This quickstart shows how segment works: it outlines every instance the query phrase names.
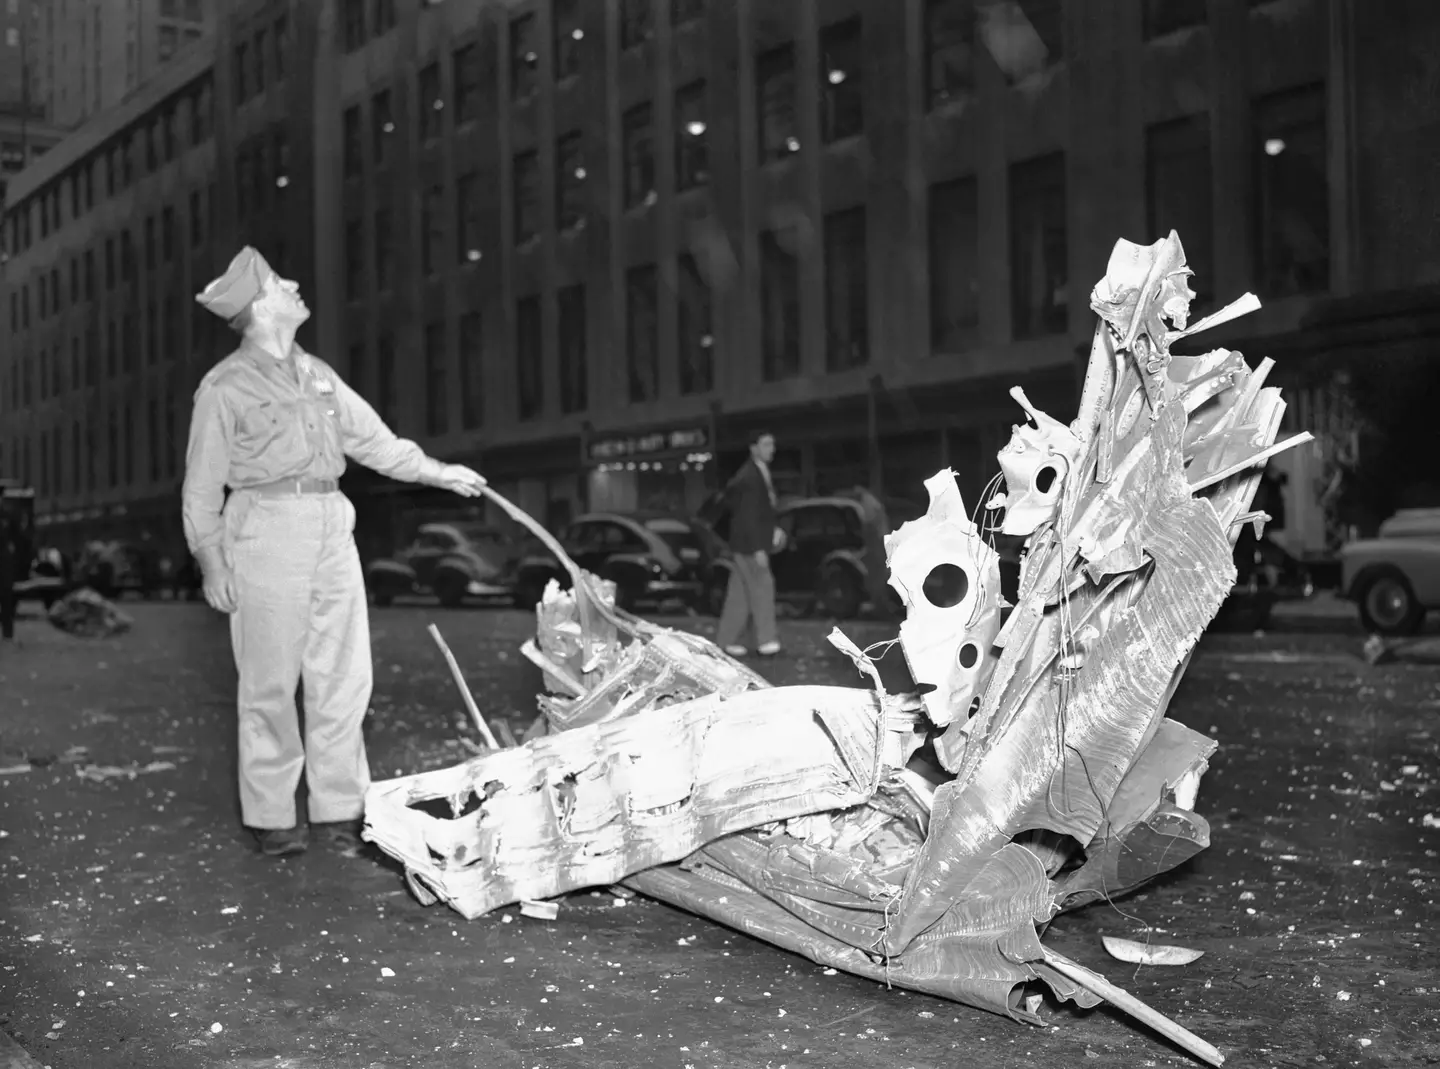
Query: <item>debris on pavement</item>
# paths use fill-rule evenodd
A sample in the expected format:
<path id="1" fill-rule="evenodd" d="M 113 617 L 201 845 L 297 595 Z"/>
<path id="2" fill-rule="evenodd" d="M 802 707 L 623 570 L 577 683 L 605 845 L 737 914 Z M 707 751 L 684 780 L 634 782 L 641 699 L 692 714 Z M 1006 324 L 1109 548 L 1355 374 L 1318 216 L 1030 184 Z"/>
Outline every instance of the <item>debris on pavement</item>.
<path id="1" fill-rule="evenodd" d="M 1204 951 L 1172 945 L 1150 944 L 1117 937 L 1102 936 L 1102 943 L 1109 954 L 1118 960 L 1136 964 L 1174 966 L 1190 964 L 1204 955 Z"/>
<path id="2" fill-rule="evenodd" d="M 1210 827 L 1194 809 L 1199 782 L 1218 743 L 1164 715 L 1196 644 L 1234 585 L 1233 548 L 1269 457 L 1311 438 L 1304 432 L 1276 442 L 1285 407 L 1265 359 L 1253 368 L 1235 351 L 1172 355 L 1170 344 L 1259 307 L 1251 294 L 1187 328 L 1190 272 L 1176 233 L 1147 247 L 1120 240 L 1090 298 L 1097 322 L 1077 419 L 1065 425 L 1011 392 L 1028 417 L 998 457 L 1001 469 L 972 515 L 947 469 L 926 480 L 930 508 L 883 539 L 890 582 L 907 612 L 897 637 L 920 693 L 887 694 L 866 654 L 837 631 L 830 640 L 871 677 L 873 688 L 774 686 L 703 638 L 659 627 L 615 607 L 613 590 L 547 543 L 572 580 L 568 591 L 553 582 L 537 606 L 537 635 L 524 654 L 541 668 L 547 693 L 536 698 L 549 733 L 453 767 L 371 784 L 364 836 L 403 864 L 412 893 L 473 918 L 508 904 L 616 882 L 806 956 L 821 966 L 944 997 L 1040 1025 L 1041 983 L 1057 998 L 1086 1008 L 1107 1000 L 1214 1065 L 1224 1060 L 1214 1047 L 1040 941 L 1055 915 L 1134 890 L 1208 847 Z M 997 533 L 1024 539 L 1014 603 L 1001 595 Z M 544 540 L 544 529 L 487 486 L 486 495 Z M 1158 965 L 1199 952 L 1140 946 Z M 911 759 L 928 740 L 940 765 Z"/>
<path id="3" fill-rule="evenodd" d="M 128 631 L 133 624 L 133 619 L 114 604 L 89 587 L 83 587 L 68 594 L 53 604 L 46 615 L 50 623 L 58 629 L 79 637 L 96 638 L 111 637 Z"/>
<path id="4" fill-rule="evenodd" d="M 525 916 L 537 919 L 554 920 L 558 917 L 559 904 L 552 901 L 520 900 L 520 913 Z"/>
<path id="5" fill-rule="evenodd" d="M 76 776 L 98 782 L 121 778 L 133 780 L 139 775 L 175 770 L 177 766 L 170 761 L 155 761 L 142 766 L 136 761 L 124 766 L 108 765 L 86 765 L 76 769 Z"/>

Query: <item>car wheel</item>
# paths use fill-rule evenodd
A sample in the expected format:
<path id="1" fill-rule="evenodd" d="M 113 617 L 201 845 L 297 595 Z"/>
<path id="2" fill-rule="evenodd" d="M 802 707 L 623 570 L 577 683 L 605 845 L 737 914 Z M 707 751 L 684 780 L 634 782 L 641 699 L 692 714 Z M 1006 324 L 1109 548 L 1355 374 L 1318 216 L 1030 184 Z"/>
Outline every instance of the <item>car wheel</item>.
<path id="1" fill-rule="evenodd" d="M 519 579 L 516 585 L 512 597 L 512 603 L 515 608 L 527 611 L 534 611 L 542 599 L 544 587 L 544 583 L 530 577 Z"/>
<path id="2" fill-rule="evenodd" d="M 703 604 L 706 611 L 711 615 L 717 618 L 722 615 L 727 596 L 729 583 L 729 571 L 721 571 L 707 582 L 703 594 Z"/>
<path id="3" fill-rule="evenodd" d="M 51 593 L 42 594 L 42 605 L 47 615 L 57 600 L 57 595 Z"/>
<path id="4" fill-rule="evenodd" d="M 1355 593 L 1362 625 L 1370 632 L 1390 636 L 1400 636 L 1412 634 L 1419 630 L 1425 614 L 1404 574 L 1395 568 L 1387 566 L 1376 570 L 1363 578 Z"/>
<path id="5" fill-rule="evenodd" d="M 461 606 L 469 583 L 463 574 L 447 570 L 438 576 L 435 583 L 435 590 L 441 605 L 447 608 L 456 608 Z"/>
<path id="6" fill-rule="evenodd" d="M 848 619 L 857 616 L 863 602 L 863 592 L 858 575 L 843 566 L 833 565 L 823 571 L 816 592 L 816 607 L 822 612 L 837 619 Z"/>

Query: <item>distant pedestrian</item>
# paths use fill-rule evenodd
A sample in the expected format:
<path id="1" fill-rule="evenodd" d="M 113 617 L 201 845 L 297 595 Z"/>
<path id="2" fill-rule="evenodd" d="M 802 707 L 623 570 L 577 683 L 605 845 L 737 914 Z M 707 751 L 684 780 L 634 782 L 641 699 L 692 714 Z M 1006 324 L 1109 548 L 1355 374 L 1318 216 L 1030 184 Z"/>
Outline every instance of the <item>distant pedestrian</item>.
<path id="1" fill-rule="evenodd" d="M 734 558 L 717 633 L 717 643 L 733 656 L 745 656 L 749 650 L 739 641 L 748 623 L 752 624 L 758 654 L 772 657 L 781 651 L 776 632 L 774 581 L 770 566 L 770 554 L 778 548 L 781 536 L 777 526 L 777 500 L 770 471 L 775 451 L 774 436 L 761 430 L 751 435 L 750 456 L 726 486 L 725 495 L 730 515 L 729 542 Z"/>
<path id="2" fill-rule="evenodd" d="M 364 793 L 370 778 L 361 731 L 373 688 L 365 586 L 353 535 L 355 508 L 337 487 L 348 456 L 392 478 L 437 486 L 467 497 L 478 496 L 486 480 L 469 468 L 430 459 L 416 443 L 398 438 L 328 364 L 296 345 L 295 332 L 310 314 L 293 281 L 281 279 L 256 250 L 247 246 L 196 299 L 242 335 L 240 346 L 205 375 L 195 395 L 182 493 L 186 541 L 202 567 L 204 597 L 213 608 L 229 614 L 238 681 L 239 788 L 242 816 L 266 856 L 282 856 L 305 851 L 308 831 L 298 823 L 295 797 L 302 768 L 307 778 L 309 820 L 346 845 L 358 845 Z M 304 679 L 305 741 L 299 729 L 294 693 Z"/>
<path id="3" fill-rule="evenodd" d="M 0 502 L 0 637 L 7 641 L 13 641 L 16 610 L 16 598 L 14 584 L 24 576 L 21 558 L 24 554 L 23 540 L 20 534 L 18 522 L 4 502 Z"/>

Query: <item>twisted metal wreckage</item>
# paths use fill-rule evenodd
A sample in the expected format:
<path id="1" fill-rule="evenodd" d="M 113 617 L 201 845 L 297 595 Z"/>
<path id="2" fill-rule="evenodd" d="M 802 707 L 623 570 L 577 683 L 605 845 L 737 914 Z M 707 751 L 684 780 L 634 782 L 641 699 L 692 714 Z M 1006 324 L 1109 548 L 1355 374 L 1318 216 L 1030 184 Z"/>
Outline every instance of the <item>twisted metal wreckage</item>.
<path id="1" fill-rule="evenodd" d="M 1238 352 L 1172 355 L 1173 342 L 1259 307 L 1251 294 L 1187 329 L 1190 272 L 1176 233 L 1148 247 L 1119 240 L 1090 302 L 1098 318 L 1077 419 L 1065 426 L 1011 392 L 1030 417 L 998 455 L 1005 489 L 969 516 L 949 469 L 927 480 L 929 511 L 885 537 L 890 580 L 907 608 L 898 639 L 921 693 L 887 694 L 871 659 L 835 629 L 831 637 L 875 687 L 773 686 L 702 638 L 660 627 L 615 609 L 608 585 L 570 564 L 572 591 L 551 587 L 538 609 L 538 636 L 523 651 L 544 670 L 543 735 L 446 769 L 374 783 L 367 795 L 365 836 L 404 864 L 411 889 L 426 904 L 442 899 L 470 919 L 507 904 L 618 882 L 836 968 L 1040 1024 L 1038 979 L 1058 997 L 1091 1007 L 1106 997 L 1218 1064 L 1219 1052 L 1041 944 L 1041 935 L 1055 914 L 1134 889 L 1206 848 L 1210 831 L 1192 806 L 1216 742 L 1164 717 L 1196 642 L 1235 582 L 1231 548 L 1243 524 L 1267 519 L 1249 508 L 1267 458 L 1311 436 L 1275 441 L 1285 403 L 1264 384 L 1271 360 L 1251 369 Z M 1026 539 L 1014 607 L 1001 600 L 999 558 L 986 536 L 997 529 Z M 906 766 L 928 738 L 948 777 L 936 783 Z M 933 600 L 938 579 L 951 596 Z"/>

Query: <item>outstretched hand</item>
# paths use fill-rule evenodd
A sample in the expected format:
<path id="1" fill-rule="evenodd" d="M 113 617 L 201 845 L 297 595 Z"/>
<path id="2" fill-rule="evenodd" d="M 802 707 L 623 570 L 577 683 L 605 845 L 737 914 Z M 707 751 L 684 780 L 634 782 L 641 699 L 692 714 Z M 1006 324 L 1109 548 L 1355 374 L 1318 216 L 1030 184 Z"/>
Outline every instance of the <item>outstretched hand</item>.
<path id="1" fill-rule="evenodd" d="M 454 464 L 444 464 L 436 478 L 435 485 L 464 497 L 474 497 L 479 496 L 483 487 L 487 485 L 487 480 L 468 466 Z"/>

